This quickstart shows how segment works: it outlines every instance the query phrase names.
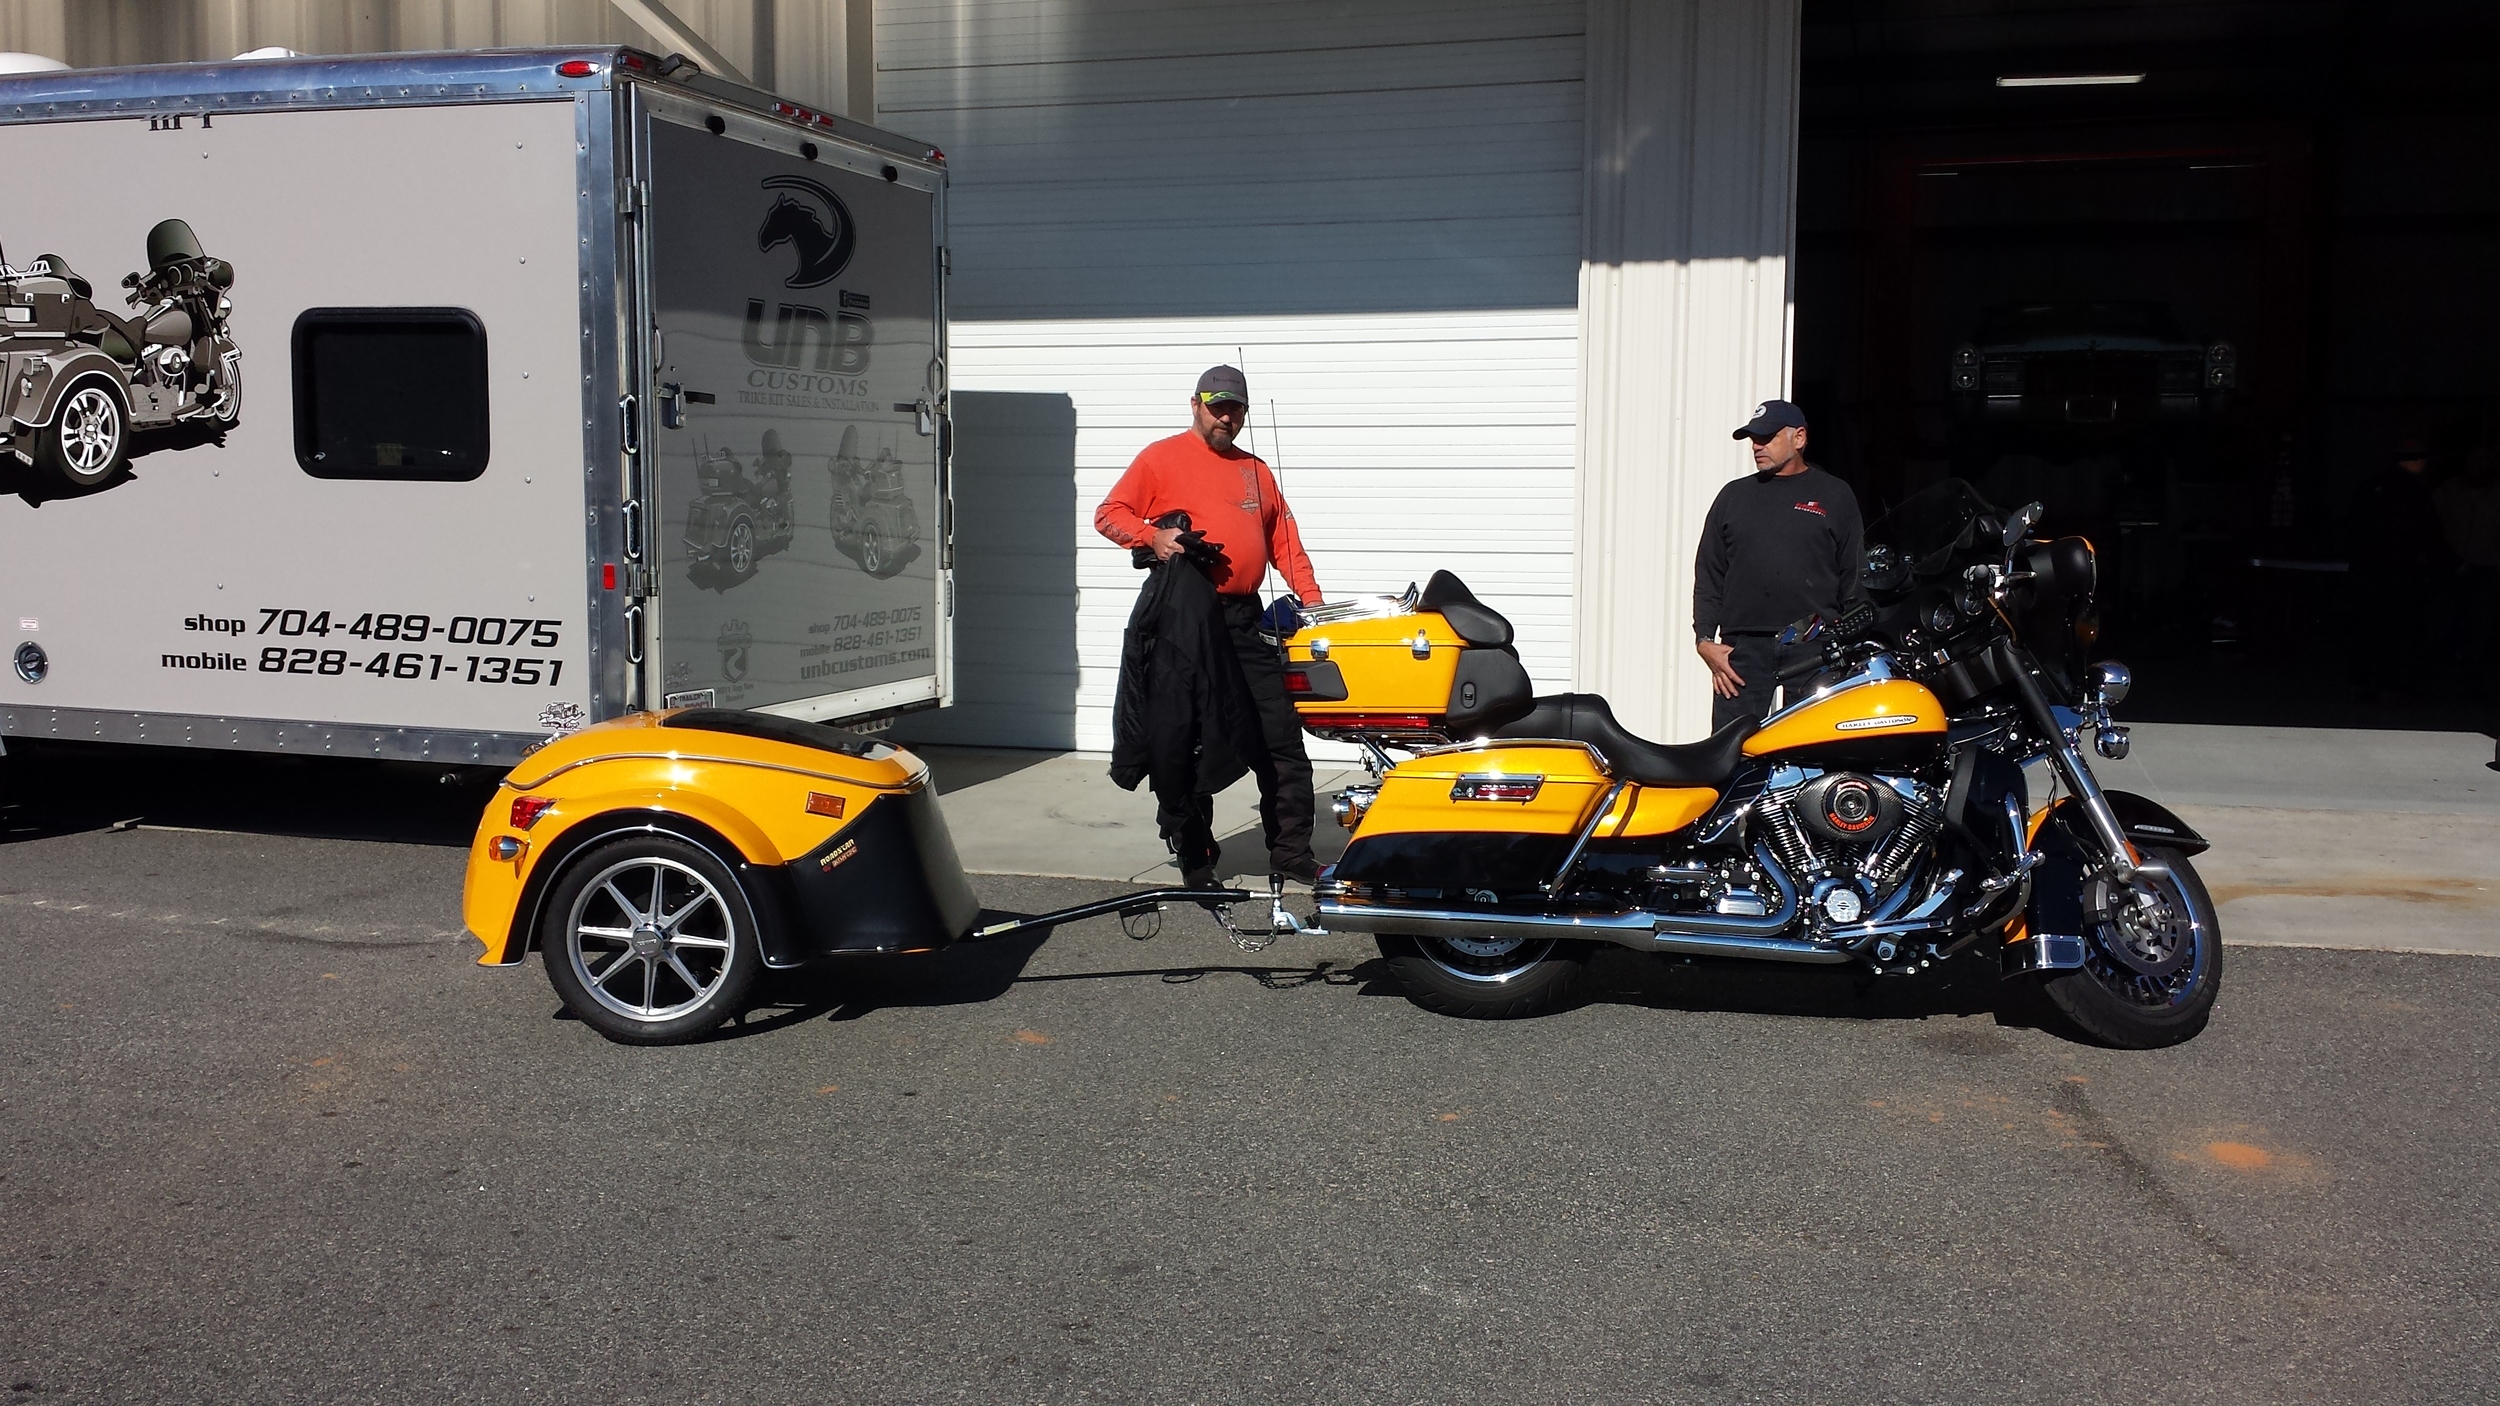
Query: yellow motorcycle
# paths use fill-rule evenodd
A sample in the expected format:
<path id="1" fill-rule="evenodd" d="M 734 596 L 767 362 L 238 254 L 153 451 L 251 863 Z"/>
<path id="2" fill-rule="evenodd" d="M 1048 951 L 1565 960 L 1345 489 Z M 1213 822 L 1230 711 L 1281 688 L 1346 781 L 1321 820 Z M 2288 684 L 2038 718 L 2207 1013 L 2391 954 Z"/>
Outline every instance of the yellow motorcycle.
<path id="1" fill-rule="evenodd" d="M 2189 860 L 2208 843 L 2156 802 L 2098 785 L 2083 747 L 2121 759 L 2128 734 L 2109 717 L 2130 686 L 2123 664 L 2082 662 L 2096 635 L 2094 550 L 2082 537 L 2032 540 L 2039 505 L 2000 515 L 1958 480 L 1909 499 L 1871 529 L 1862 580 L 1870 598 L 1839 619 L 1802 621 L 1783 638 L 1805 654 L 1782 710 L 1689 744 L 1661 745 L 1629 733 L 1595 694 L 1534 697 L 1505 620 L 1444 571 L 1418 593 L 1321 606 L 1288 642 L 1288 686 L 1308 730 L 1362 746 L 1373 779 L 1334 798 L 1350 845 L 1318 889 L 1317 922 L 1332 930 L 1370 932 L 1413 999 L 1436 1012 L 1475 1017 L 1533 1016 L 1571 1000 L 1597 943 L 1653 952 L 1859 968 L 1889 977 L 1925 973 L 1966 948 L 1992 947 L 2006 979 L 2040 982 L 2053 1005 L 2090 1037 L 2128 1049 L 2174 1045 L 2203 1029 L 2219 991 L 2222 955 L 2216 910 Z M 2034 807 L 2026 765 L 2045 764 L 2043 803 Z"/>

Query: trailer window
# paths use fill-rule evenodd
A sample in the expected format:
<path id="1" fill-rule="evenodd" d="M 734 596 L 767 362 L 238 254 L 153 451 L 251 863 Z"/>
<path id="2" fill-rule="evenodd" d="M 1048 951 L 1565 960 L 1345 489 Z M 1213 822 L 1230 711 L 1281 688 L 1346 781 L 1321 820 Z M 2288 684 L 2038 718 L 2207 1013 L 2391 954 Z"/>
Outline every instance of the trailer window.
<path id="1" fill-rule="evenodd" d="M 292 339 L 296 457 L 306 473 L 321 478 L 468 482 L 482 475 L 488 460 L 488 362 L 485 330 L 475 314 L 459 308 L 315 308 L 297 318 Z"/>

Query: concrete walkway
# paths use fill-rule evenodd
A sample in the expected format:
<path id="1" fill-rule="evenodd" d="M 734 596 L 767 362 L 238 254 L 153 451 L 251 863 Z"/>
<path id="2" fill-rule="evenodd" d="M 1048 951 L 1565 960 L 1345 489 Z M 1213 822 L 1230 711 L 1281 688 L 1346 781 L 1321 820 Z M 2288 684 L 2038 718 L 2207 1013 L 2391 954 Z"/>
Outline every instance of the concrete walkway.
<path id="1" fill-rule="evenodd" d="M 2491 769 L 2492 739 L 2479 734 L 2139 724 L 2130 760 L 2096 764 L 2106 786 L 2136 791 L 2168 805 L 2215 843 L 2196 863 L 2219 907 L 2230 942 L 2500 955 L 2500 773 Z M 1152 798 L 1111 783 L 1105 755 L 929 746 L 917 749 L 933 765 L 959 851 L 973 871 L 1155 883 L 1177 881 L 1156 829 Z M 1253 784 L 1245 780 L 1218 799 L 1216 829 L 1224 838 L 1223 875 L 1255 878 L 1266 872 Z M 1323 863 L 1342 853 L 1345 835 L 1326 812 L 1327 795 L 1362 776 L 1360 769 L 1322 762 L 1316 780 L 1323 808 L 1315 836 Z"/>

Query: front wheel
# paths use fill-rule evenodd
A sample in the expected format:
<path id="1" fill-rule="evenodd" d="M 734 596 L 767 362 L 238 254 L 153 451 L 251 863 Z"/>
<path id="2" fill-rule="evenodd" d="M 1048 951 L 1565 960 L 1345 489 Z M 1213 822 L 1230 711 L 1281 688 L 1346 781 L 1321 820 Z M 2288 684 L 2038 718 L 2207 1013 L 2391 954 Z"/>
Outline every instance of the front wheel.
<path id="1" fill-rule="evenodd" d="M 1482 937 L 1452 938 L 1382 933 L 1375 938 L 1383 956 L 1413 1003 L 1441 1014 L 1478 1019 L 1528 1018 L 1566 1007 L 1574 1001 L 1585 977 L 1589 946 L 1586 942 L 1541 938 Z"/>
<path id="2" fill-rule="evenodd" d="M 2203 1031 L 2219 993 L 2223 962 L 2219 923 L 2212 901 L 2187 857 L 2173 849 L 2146 848 L 2147 866 L 2130 885 L 2094 880 L 2107 886 L 2088 903 L 2084 966 L 2047 979 L 2043 989 L 2052 1004 L 2087 1035 L 2121 1049 L 2154 1049 L 2182 1043 Z"/>
<path id="3" fill-rule="evenodd" d="M 733 873 L 711 852 L 675 836 L 640 833 L 595 845 L 569 861 L 547 901 L 539 942 L 549 982 L 571 1013 L 614 1042 L 645 1045 L 677 1044 L 700 1038 L 743 1009 L 763 967 L 756 911 Z"/>

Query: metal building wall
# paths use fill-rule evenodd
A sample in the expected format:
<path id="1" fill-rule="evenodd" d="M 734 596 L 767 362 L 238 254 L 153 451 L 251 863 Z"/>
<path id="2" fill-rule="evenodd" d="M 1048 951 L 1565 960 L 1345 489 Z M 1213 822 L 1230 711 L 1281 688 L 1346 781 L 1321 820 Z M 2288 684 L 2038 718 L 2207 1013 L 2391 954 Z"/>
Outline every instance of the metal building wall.
<path id="1" fill-rule="evenodd" d="M 1793 311 L 1788 264 L 1793 243 L 1800 0 L 1590 0 L 1586 238 L 1580 293 L 1582 370 L 1574 668 L 1581 688 L 1606 694 L 1626 727 L 1659 740 L 1686 741 L 1708 734 L 1711 699 L 1707 673 L 1692 645 L 1692 575 L 1700 525 L 1723 484 L 1751 470 L 1749 450 L 1729 437 L 1760 400 L 1787 396 Z"/>
<path id="2" fill-rule="evenodd" d="M 1187 428 L 1187 392 L 1207 364 L 1241 359 L 1255 399 L 1254 448 L 1274 461 L 1329 593 L 1394 592 L 1449 567 L 1517 623 L 1522 657 L 1543 688 L 1568 685 L 1584 55 L 1583 0 L 1377 0 L 1359 7 L 1305 0 L 1122 4 L 1085 0 L 974 7 L 957 0 L 889 0 L 878 7 L 879 122 L 939 145 L 951 156 L 953 386 L 983 423 L 1062 428 L 1015 435 L 1013 452 L 994 456 L 965 429 L 958 707 L 949 718 L 914 722 L 915 735 L 1005 744 L 1107 747 L 1119 642 L 1138 574 L 1091 526 L 1092 509 L 1143 444 Z M 982 472 L 1072 480 L 1070 494 L 978 491 Z M 1017 517 L 993 532 L 990 511 Z"/>

